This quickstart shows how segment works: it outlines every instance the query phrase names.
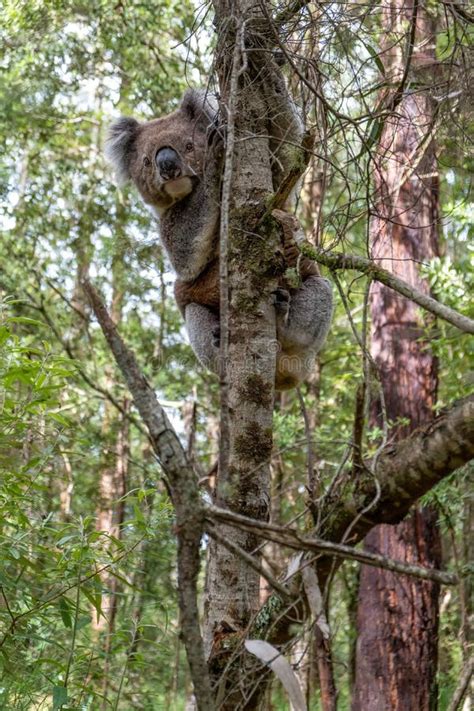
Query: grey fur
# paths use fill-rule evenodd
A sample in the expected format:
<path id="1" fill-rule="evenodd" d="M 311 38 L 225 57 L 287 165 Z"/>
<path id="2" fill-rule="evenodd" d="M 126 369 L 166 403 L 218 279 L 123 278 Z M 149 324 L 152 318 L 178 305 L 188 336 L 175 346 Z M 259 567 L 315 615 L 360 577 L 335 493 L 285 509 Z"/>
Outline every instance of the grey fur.
<path id="1" fill-rule="evenodd" d="M 123 118 L 112 124 L 106 146 L 106 152 L 122 182 L 132 177 L 144 199 L 158 220 L 161 239 L 180 282 L 198 282 L 206 268 L 217 259 L 220 212 L 220 187 L 223 145 L 216 98 L 205 91 L 190 90 L 185 93 L 178 111 L 162 119 L 140 124 L 133 119 Z M 277 364 L 277 387 L 292 387 L 306 377 L 314 366 L 314 358 L 327 336 L 332 315 L 332 292 L 328 281 L 318 276 L 308 276 L 298 290 L 280 295 L 277 304 L 277 336 L 281 348 Z M 294 162 L 293 150 L 298 150 L 303 133 L 301 120 L 293 104 L 284 99 L 287 95 L 277 81 L 269 81 L 267 96 L 270 130 L 273 136 L 271 147 L 274 157 L 272 166 L 275 191 Z M 219 318 L 215 311 L 201 303 L 188 303 L 183 307 L 187 331 L 192 347 L 202 364 L 218 373 L 219 353 L 215 335 L 219 328 Z M 156 150 L 164 146 L 170 147 L 178 154 L 185 187 L 172 193 L 173 181 L 162 181 L 150 161 L 146 181 L 141 171 L 142 151 L 146 157 L 156 156 Z M 194 143 L 194 159 L 184 148 L 183 133 L 191 136 Z M 147 153 L 146 142 L 151 138 L 153 151 Z"/>
<path id="2" fill-rule="evenodd" d="M 204 367 L 218 374 L 219 356 L 219 348 L 216 347 L 213 334 L 219 326 L 219 319 L 217 315 L 208 308 L 199 304 L 192 303 L 187 306 L 185 312 L 185 319 L 189 340 L 195 354 Z"/>
<path id="3" fill-rule="evenodd" d="M 299 382 L 308 377 L 314 367 L 315 358 L 325 341 L 329 330 L 333 312 L 333 301 L 331 284 L 327 279 L 317 276 L 310 276 L 291 297 L 288 314 L 282 313 L 277 316 L 277 337 L 280 347 L 278 357 L 277 368 L 281 375 L 287 374 Z M 215 373 L 219 373 L 219 349 L 215 344 L 214 334 L 219 325 L 219 317 L 208 308 L 199 304 L 191 303 L 186 308 L 185 315 L 186 327 L 192 348 L 202 365 Z"/>
<path id="4" fill-rule="evenodd" d="M 209 123 L 217 126 L 219 109 L 218 101 L 216 95 L 206 89 L 188 89 L 183 96 L 180 108 L 187 113 L 191 121 L 199 118 L 201 113 L 207 119 Z"/>
<path id="5" fill-rule="evenodd" d="M 220 162 L 209 155 L 203 179 L 197 182 L 191 194 L 161 214 L 157 215 L 160 231 L 160 236 L 177 276 L 184 281 L 192 280 L 198 277 L 204 269 L 216 255 L 220 215 L 220 177 L 221 171 Z"/>
<path id="6" fill-rule="evenodd" d="M 126 183 L 130 179 L 129 166 L 129 155 L 135 136 L 140 124 L 135 119 L 126 117 L 120 117 L 110 126 L 105 145 L 105 155 L 109 162 L 113 165 L 119 185 Z"/>
<path id="7" fill-rule="evenodd" d="M 316 355 L 322 346 L 327 336 L 332 316 L 333 308 L 332 288 L 328 280 L 319 276 L 310 276 L 291 297 L 289 312 L 286 322 L 279 322 L 277 335 L 283 351 L 300 353 L 303 358 L 306 353 Z"/>

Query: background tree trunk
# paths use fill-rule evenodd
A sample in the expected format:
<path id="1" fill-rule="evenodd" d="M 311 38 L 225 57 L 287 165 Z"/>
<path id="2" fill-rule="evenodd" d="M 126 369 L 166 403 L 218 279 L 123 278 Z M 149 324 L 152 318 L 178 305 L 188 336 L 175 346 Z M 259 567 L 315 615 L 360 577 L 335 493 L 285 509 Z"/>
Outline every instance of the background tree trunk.
<path id="1" fill-rule="evenodd" d="M 370 224 L 370 239 L 373 256 L 388 269 L 420 290 L 428 291 L 428 285 L 419 275 L 419 264 L 438 255 L 438 180 L 434 144 L 431 138 L 433 106 L 427 93 L 404 91 L 405 67 L 411 56 L 415 71 L 429 58 L 434 63 L 433 24 L 424 3 L 419 7 L 410 0 L 392 0 L 382 15 L 384 32 L 391 32 L 384 62 L 396 85 L 400 87 L 390 100 L 394 111 L 385 124 L 375 158 L 375 211 Z M 355 691 L 352 711 L 401 711 L 436 708 L 436 684 L 439 586 L 435 583 L 412 579 L 364 565 L 361 569 L 357 622 L 358 630 Z M 380 284 L 374 284 L 371 291 L 370 306 L 372 329 L 371 353 L 377 367 L 384 398 L 390 439 L 399 439 L 431 417 L 437 389 L 437 363 L 428 346 L 420 313 L 415 304 Z M 430 567 L 440 567 L 440 539 L 434 511 L 419 509 L 397 526 L 383 525 L 374 528 L 365 539 L 366 548 L 390 557 Z M 381 400 L 372 406 L 372 424 L 384 427 Z M 415 43 L 410 38 L 407 52 L 402 57 L 403 35 L 414 27 L 415 22 L 416 28 Z"/>

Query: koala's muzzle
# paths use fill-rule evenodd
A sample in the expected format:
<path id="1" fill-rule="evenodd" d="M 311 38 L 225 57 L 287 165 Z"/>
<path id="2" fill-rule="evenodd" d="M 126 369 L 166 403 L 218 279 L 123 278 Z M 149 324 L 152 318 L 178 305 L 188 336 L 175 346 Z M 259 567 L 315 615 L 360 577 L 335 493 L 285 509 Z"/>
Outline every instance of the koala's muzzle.
<path id="1" fill-rule="evenodd" d="M 156 164 L 161 177 L 165 180 L 172 180 L 180 177 L 182 171 L 181 164 L 181 160 L 177 152 L 173 149 L 169 147 L 165 147 L 158 151 L 155 158 Z"/>

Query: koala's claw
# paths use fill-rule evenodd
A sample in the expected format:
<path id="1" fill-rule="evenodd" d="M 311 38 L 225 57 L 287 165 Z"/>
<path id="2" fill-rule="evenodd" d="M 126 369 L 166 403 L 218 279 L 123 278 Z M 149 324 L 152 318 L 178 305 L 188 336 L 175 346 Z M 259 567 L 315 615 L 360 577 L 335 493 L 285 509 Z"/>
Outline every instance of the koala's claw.
<path id="1" fill-rule="evenodd" d="M 290 300 L 290 294 L 288 290 L 278 287 L 273 293 L 274 301 L 274 305 L 278 313 L 284 315 L 288 314 L 289 310 Z"/>
<path id="2" fill-rule="evenodd" d="M 217 325 L 212 328 L 212 340 L 214 347 L 219 348 L 220 348 L 220 325 Z"/>

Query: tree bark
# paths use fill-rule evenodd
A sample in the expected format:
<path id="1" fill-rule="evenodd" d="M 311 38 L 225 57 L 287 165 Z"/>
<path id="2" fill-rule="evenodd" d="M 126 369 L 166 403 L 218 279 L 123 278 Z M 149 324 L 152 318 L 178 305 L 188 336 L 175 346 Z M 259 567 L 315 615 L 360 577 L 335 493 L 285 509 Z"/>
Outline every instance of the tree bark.
<path id="1" fill-rule="evenodd" d="M 386 121 L 375 157 L 375 210 L 370 225 L 371 255 L 382 265 L 420 291 L 428 292 L 428 285 L 419 275 L 418 264 L 437 256 L 438 200 L 438 180 L 434 144 L 429 135 L 434 112 L 428 94 L 403 92 L 410 58 L 415 66 L 419 60 L 421 41 L 434 58 L 433 24 L 424 5 L 411 0 L 392 0 L 382 12 L 384 30 L 390 30 L 390 49 L 386 48 L 385 63 L 388 74 L 399 87 L 391 99 L 395 111 Z M 418 709 L 427 711 L 436 707 L 436 686 L 439 585 L 432 581 L 415 580 L 384 570 L 363 566 L 361 570 L 357 622 L 358 633 L 353 711 L 369 711 Z M 414 303 L 380 283 L 372 285 L 370 299 L 371 325 L 371 354 L 376 366 L 383 395 L 385 411 L 380 397 L 372 404 L 372 424 L 384 428 L 390 423 L 389 438 L 398 439 L 432 418 L 437 388 L 437 364 L 425 335 L 425 326 Z M 377 526 L 364 540 L 367 549 L 387 556 L 436 568 L 441 564 L 440 539 L 434 511 L 419 508 L 398 526 Z M 408 21 L 408 47 L 404 57 L 400 49 L 404 42 L 393 43 L 393 37 L 403 38 Z"/>
<path id="2" fill-rule="evenodd" d="M 276 351 L 276 328 L 272 294 L 277 285 L 279 236 L 277 226 L 269 219 L 263 220 L 273 191 L 268 122 L 269 110 L 265 97 L 266 52 L 270 46 L 265 34 L 266 23 L 260 0 L 214 0 L 218 38 L 217 65 L 222 101 L 227 113 L 227 152 L 223 186 L 221 218 L 221 353 L 222 360 L 221 391 L 225 396 L 222 406 L 219 470 L 214 500 L 221 507 L 264 521 L 268 520 L 270 504 L 270 468 Z M 217 708 L 221 709 L 254 708 L 255 687 L 249 676 L 249 668 L 256 669 L 255 659 L 249 655 L 240 655 L 237 663 L 233 654 L 240 645 L 260 606 L 260 576 L 257 567 L 250 567 L 228 548 L 214 540 L 211 545 L 207 575 L 205 610 L 206 622 L 206 642 L 211 678 L 216 685 Z M 258 540 L 252 532 L 238 531 L 220 523 L 218 537 L 228 539 L 250 555 L 257 548 Z M 222 265 L 228 252 L 228 285 Z M 230 160 L 235 167 L 231 176 L 228 170 Z M 258 567 L 260 552 L 253 556 Z"/>

